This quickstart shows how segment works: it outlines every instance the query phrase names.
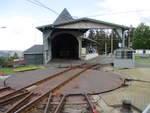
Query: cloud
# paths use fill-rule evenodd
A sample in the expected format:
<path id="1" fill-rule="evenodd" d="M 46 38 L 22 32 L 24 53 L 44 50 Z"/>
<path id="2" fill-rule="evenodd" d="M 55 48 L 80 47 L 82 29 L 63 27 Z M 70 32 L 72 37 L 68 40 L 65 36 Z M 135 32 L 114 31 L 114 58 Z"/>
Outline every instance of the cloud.
<path id="1" fill-rule="evenodd" d="M 42 25 L 38 23 L 38 21 L 30 17 L 26 17 L 18 16 L 17 17 L 13 17 L 8 19 L 0 19 L 0 26 L 6 26 L 6 28 L 0 28 L 0 50 L 24 50 L 30 47 L 35 44 L 42 44 L 42 33 L 35 28 L 36 26 L 40 25 Z"/>
<path id="2" fill-rule="evenodd" d="M 102 9 L 101 14 L 104 14 L 96 18 L 99 18 L 100 20 L 100 18 L 105 20 L 108 21 L 114 22 L 119 24 L 128 25 L 128 26 L 132 24 L 132 25 L 136 26 L 142 22 L 142 20 L 144 21 L 143 17 L 144 18 L 145 18 L 149 16 L 150 14 L 150 10 L 149 6 L 150 2 L 149 0 L 105 0 L 96 4 Z M 148 24 L 150 24 L 146 22 L 146 21 L 144 22 Z"/>
<path id="3" fill-rule="evenodd" d="M 145 8 L 149 9 L 149 5 L 150 1 L 148 0 L 106 0 L 97 4 L 100 5 L 98 6 L 105 8 L 109 8 L 113 10 L 119 10 L 123 11 L 124 9 L 124 11 L 128 10 L 143 9 L 147 9 Z"/>

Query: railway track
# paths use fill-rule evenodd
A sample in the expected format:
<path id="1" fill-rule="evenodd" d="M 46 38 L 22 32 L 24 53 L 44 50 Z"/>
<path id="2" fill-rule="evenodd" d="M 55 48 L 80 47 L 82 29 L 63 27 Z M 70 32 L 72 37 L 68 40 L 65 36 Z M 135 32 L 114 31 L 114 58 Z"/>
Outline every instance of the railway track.
<path id="1" fill-rule="evenodd" d="M 53 96 L 51 92 L 48 99 L 48 100 L 46 104 L 46 107 L 44 109 L 44 113 L 61 113 L 65 112 L 65 105 L 67 109 L 68 104 L 67 106 L 66 103 L 68 102 L 69 104 L 70 99 L 69 101 L 70 96 L 72 98 L 78 98 L 78 101 L 82 101 L 82 109 L 84 108 L 85 111 L 86 109 L 86 113 L 95 113 L 96 109 L 95 111 L 95 107 L 91 99 L 90 100 L 90 96 L 87 94 L 82 94 L 78 95 L 80 94 L 71 95 L 67 94 L 69 95 L 62 95 L 58 97 L 56 97 Z M 58 101 L 57 104 L 54 104 L 53 103 L 54 100 L 55 102 Z M 56 98 L 58 99 L 56 101 Z M 72 112 L 71 109 L 70 112 Z"/>
<path id="2" fill-rule="evenodd" d="M 79 66 L 73 67 L 49 77 L 32 84 L 18 90 L 14 91 L 10 93 L 0 97 L 0 109 L 2 113 L 32 113 L 33 110 L 33 113 L 38 113 L 39 108 L 44 108 L 43 105 L 48 102 L 51 103 L 50 99 L 51 100 L 49 95 L 53 95 L 60 89 L 70 82 L 72 81 L 86 71 L 90 69 L 96 65 L 86 65 L 81 67 Z M 62 99 L 65 99 L 60 101 L 63 101 L 67 99 L 65 98 L 69 96 L 68 95 L 64 95 Z M 59 105 L 57 106 L 61 106 L 63 105 Z M 47 103 L 46 106 L 48 106 Z M 49 107 L 46 108 L 49 109 Z M 44 111 L 43 111 L 43 112 L 47 113 Z M 87 94 L 86 96 L 88 97 Z M 90 104 L 89 102 L 88 104 Z M 58 113 L 57 111 L 56 113 Z M 37 112 L 34 112 L 35 111 Z"/>
<path id="3" fill-rule="evenodd" d="M 44 79 L 38 81 L 22 88 L 17 90 L 15 90 L 11 91 L 13 90 L 9 87 L 4 88 L 0 89 L 0 96 L 1 94 L 0 99 L 0 107 L 2 103 L 7 102 L 7 101 L 12 99 L 13 98 L 19 98 L 22 94 L 23 96 L 25 92 L 30 92 L 30 91 L 38 86 L 39 86 L 44 83 L 53 79 L 61 75 L 70 71 L 78 68 L 78 66 L 74 67 L 73 67 L 63 71 L 59 73 L 53 75 Z M 4 92 L 5 94 L 6 95 L 3 94 Z"/>
<path id="4" fill-rule="evenodd" d="M 2 87 L 4 88 L 0 88 L 0 95 L 3 96 L 7 94 L 9 94 L 9 93 L 14 91 L 15 90 L 10 87 Z"/>

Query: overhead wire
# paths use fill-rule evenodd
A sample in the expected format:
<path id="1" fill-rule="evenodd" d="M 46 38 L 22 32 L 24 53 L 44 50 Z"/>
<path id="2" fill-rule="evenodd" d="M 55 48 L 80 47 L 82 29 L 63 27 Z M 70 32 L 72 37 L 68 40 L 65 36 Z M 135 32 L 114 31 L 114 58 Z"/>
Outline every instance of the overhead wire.
<path id="1" fill-rule="evenodd" d="M 83 16 L 86 17 L 95 17 L 109 15 L 113 15 L 122 14 L 133 13 L 137 13 L 146 11 L 150 11 L 150 9 L 145 9 L 143 10 L 136 10 L 126 11 L 118 12 L 106 13 L 93 15 Z M 56 11 L 48 7 L 44 4 L 41 2 L 37 0 L 25 0 L 33 4 L 44 8 L 56 14 L 57 15 L 58 15 L 60 14 Z M 74 18 L 77 19 L 77 17 Z"/>
<path id="2" fill-rule="evenodd" d="M 36 3 L 31 0 L 25 0 L 33 4 L 41 7 L 42 6 Z"/>
<path id="3" fill-rule="evenodd" d="M 33 4 L 44 8 L 49 10 L 57 15 L 59 15 L 59 13 L 52 9 L 48 7 L 41 2 L 37 0 L 31 1 L 33 0 L 25 0 Z M 73 16 L 74 19 L 78 19 L 78 17 L 77 16 Z"/>
<path id="4" fill-rule="evenodd" d="M 42 3 L 37 0 L 31 1 L 33 0 L 25 0 L 33 4 L 44 8 L 58 15 L 59 13 L 52 9 L 48 7 Z"/>
<path id="5" fill-rule="evenodd" d="M 122 14 L 133 13 L 137 13 L 146 11 L 150 11 L 150 9 L 146 9 L 142 10 L 135 10 L 127 11 L 117 12 L 107 13 L 99 14 L 84 16 L 87 17 L 94 17 L 108 15 L 112 15 L 116 14 L 114 15 L 118 14 Z"/>
<path id="6" fill-rule="evenodd" d="M 48 7 L 41 2 L 37 1 L 39 0 L 33 0 L 38 3 L 44 8 L 45 8 L 58 15 L 59 13 L 52 9 Z"/>

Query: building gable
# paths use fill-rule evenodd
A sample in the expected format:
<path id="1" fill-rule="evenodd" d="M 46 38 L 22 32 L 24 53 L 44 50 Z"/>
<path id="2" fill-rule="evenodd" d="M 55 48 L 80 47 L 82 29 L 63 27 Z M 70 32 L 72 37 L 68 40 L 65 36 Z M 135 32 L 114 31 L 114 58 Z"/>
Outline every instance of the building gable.
<path id="1" fill-rule="evenodd" d="M 65 8 L 54 22 L 53 25 L 54 23 L 54 25 L 68 22 L 74 20 L 71 15 L 66 8 Z"/>

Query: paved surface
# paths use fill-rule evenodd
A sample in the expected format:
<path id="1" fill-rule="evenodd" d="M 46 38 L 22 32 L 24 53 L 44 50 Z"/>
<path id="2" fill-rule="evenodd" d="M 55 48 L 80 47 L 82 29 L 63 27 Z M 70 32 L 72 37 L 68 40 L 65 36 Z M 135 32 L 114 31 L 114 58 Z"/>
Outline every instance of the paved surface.
<path id="1" fill-rule="evenodd" d="M 109 64 L 113 62 L 113 57 L 106 55 L 101 55 L 93 59 L 85 61 L 85 62 L 90 63 L 94 63 L 105 64 Z"/>
<path id="2" fill-rule="evenodd" d="M 12 75 L 13 76 L 7 79 L 6 80 L 7 85 L 9 86 L 13 86 L 13 87 L 18 89 L 19 88 L 32 83 L 47 77 L 52 75 L 54 74 L 62 71 L 68 67 L 78 65 L 80 65 L 84 63 L 101 63 L 103 64 L 111 62 L 111 58 L 109 57 L 104 56 L 100 56 L 91 60 L 86 61 L 76 60 L 64 60 L 56 59 L 52 61 L 48 65 L 49 68 L 36 70 L 24 72 L 20 72 Z M 0 80 L 0 87 L 2 86 L 3 88 L 4 84 L 4 80 Z"/>
<path id="3" fill-rule="evenodd" d="M 72 70 L 61 75 L 56 77 L 55 78 L 43 83 L 44 84 L 42 84 L 36 87 L 38 88 L 34 89 L 37 91 L 34 91 L 38 93 L 39 91 L 42 92 L 40 91 L 45 92 L 46 92 L 51 89 L 54 88 L 65 81 L 66 80 L 73 76 L 75 76 L 73 75 L 81 71 L 82 70 L 84 69 L 75 69 L 73 70 Z"/>
<path id="4" fill-rule="evenodd" d="M 49 67 L 49 68 L 34 70 L 33 71 L 19 72 L 17 73 L 12 75 L 11 77 L 6 80 L 7 86 L 10 86 L 15 89 L 18 89 L 33 83 L 37 81 L 41 80 L 47 77 L 52 76 L 52 75 L 60 72 L 66 69 L 67 68 L 57 68 Z"/>
<path id="5" fill-rule="evenodd" d="M 150 68 L 150 64 L 140 64 L 136 63 L 135 66 L 136 67 L 145 67 Z"/>
<path id="6" fill-rule="evenodd" d="M 120 77 L 127 78 L 138 79 L 148 81 L 150 81 L 150 69 L 148 68 L 141 68 L 141 66 L 144 67 L 148 67 L 150 66 L 137 65 L 135 66 L 139 68 L 131 69 L 123 69 L 119 70 L 117 69 L 113 72 L 111 67 L 106 69 L 110 71 L 111 72 L 104 72 L 104 71 L 100 69 L 100 71 L 96 70 L 90 71 L 85 72 L 83 75 L 76 79 L 72 82 L 65 88 L 64 88 L 60 91 L 66 93 L 70 92 L 72 93 L 87 92 L 91 92 L 95 93 L 108 90 L 114 88 L 118 87 L 121 84 Z M 100 105 L 100 111 L 104 111 L 101 113 L 106 113 L 110 112 L 115 113 L 121 113 L 118 110 L 111 107 L 108 105 L 112 105 L 121 104 L 123 99 L 128 99 L 132 101 L 132 104 L 142 110 L 150 103 L 150 83 L 138 82 L 129 82 L 129 87 L 123 88 L 104 94 L 96 95 L 95 98 L 96 98 L 100 96 L 103 97 L 97 100 L 97 101 Z M 32 71 L 17 73 L 12 76 L 12 77 L 7 79 L 6 81 L 8 86 L 12 86 L 17 89 L 25 86 L 37 81 L 45 78 L 62 71 L 66 69 L 67 68 L 57 68 L 60 67 L 66 67 L 81 64 L 86 62 L 81 61 L 67 61 L 67 63 L 64 59 L 64 63 L 62 60 L 61 63 L 53 62 L 52 63 L 48 65 L 51 67 L 45 69 L 41 69 Z M 112 58 L 107 56 L 100 56 L 96 58 L 88 61 L 85 61 L 89 63 L 94 63 L 107 64 L 112 62 Z M 65 77 L 67 77 L 71 74 L 67 73 L 69 74 L 63 75 L 57 79 L 57 81 L 61 81 L 65 79 Z M 0 86 L 3 86 L 3 82 L 1 79 L 0 84 Z M 49 85 L 48 83 L 47 88 Z M 100 101 L 103 100 L 105 101 Z"/>
<path id="7" fill-rule="evenodd" d="M 84 92 L 89 93 L 99 93 L 105 91 L 111 90 L 119 87 L 120 85 L 121 87 L 122 81 L 120 80 L 120 76 L 116 74 L 114 74 L 110 72 L 105 72 L 101 70 L 102 71 L 93 70 L 89 70 L 87 71 L 82 74 L 77 78 L 70 83 L 68 84 L 63 88 L 62 88 L 60 92 L 65 93 L 86 93 Z"/>
<path id="8" fill-rule="evenodd" d="M 101 112 L 99 113 L 142 113 L 138 111 L 134 108 L 132 106 L 131 108 L 132 112 L 121 112 L 121 110 L 122 106 L 114 107 L 113 107 L 109 105 L 108 104 L 100 95 L 94 95 L 92 96 L 94 101 L 95 101 L 95 105 L 97 110 Z M 116 99 L 112 100 L 115 101 L 115 100 Z"/>
<path id="9" fill-rule="evenodd" d="M 74 60 L 68 59 L 70 60 L 66 59 L 54 59 L 47 64 L 49 66 L 57 67 L 55 68 L 62 67 L 69 67 L 83 64 L 84 62 L 85 64 L 85 61 L 79 60 Z"/>
<path id="10" fill-rule="evenodd" d="M 121 104 L 122 102 L 122 100 L 127 99 L 131 100 L 132 104 L 139 108 L 139 109 L 144 110 L 149 103 L 150 105 L 150 83 L 142 82 L 129 82 L 129 86 L 128 87 L 119 89 L 115 91 L 113 91 L 109 93 L 101 95 L 99 96 L 102 96 L 106 102 L 110 105 Z M 116 73 L 120 74 L 120 76 L 127 78 L 143 80 L 148 81 L 150 81 L 150 69 L 148 68 L 137 68 L 133 69 L 127 69 L 117 70 L 116 68 L 114 73 Z M 110 68 L 109 69 L 110 71 Z"/>
<path id="11" fill-rule="evenodd" d="M 71 67 L 70 66 L 80 65 L 84 63 L 94 63 L 107 64 L 112 63 L 112 57 L 104 55 L 101 55 L 97 57 L 90 60 L 75 60 L 61 59 L 55 59 L 49 62 L 48 66 L 61 67 L 69 67 L 67 66 Z"/>
<path id="12" fill-rule="evenodd" d="M 90 70 L 82 74 L 77 78 L 70 83 L 64 88 L 59 92 L 64 93 L 85 93 L 83 92 L 92 93 L 97 93 L 109 90 L 116 88 L 120 86 L 122 82 L 120 79 L 120 76 L 117 75 L 109 72 L 100 71 L 96 70 Z M 6 81 L 8 86 L 10 86 L 15 89 L 19 89 L 26 86 L 31 84 L 37 81 L 45 78 L 62 71 L 65 69 L 63 68 L 54 68 L 50 67 L 52 68 L 41 69 L 32 71 L 23 72 L 14 74 L 12 77 L 7 79 Z M 81 71 L 81 69 L 77 69 L 63 74 L 55 79 L 47 82 L 46 83 L 38 88 L 39 89 L 41 90 L 41 89 L 40 87 L 44 88 L 42 90 L 44 91 L 48 91 L 46 90 L 49 89 L 56 86 L 56 85 L 69 78 L 76 73 Z"/>

